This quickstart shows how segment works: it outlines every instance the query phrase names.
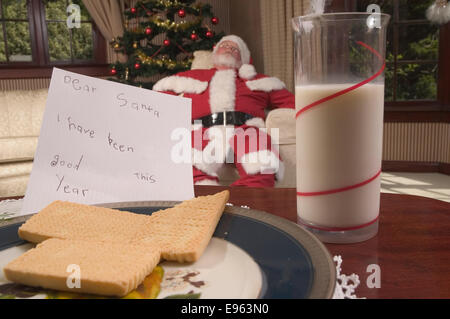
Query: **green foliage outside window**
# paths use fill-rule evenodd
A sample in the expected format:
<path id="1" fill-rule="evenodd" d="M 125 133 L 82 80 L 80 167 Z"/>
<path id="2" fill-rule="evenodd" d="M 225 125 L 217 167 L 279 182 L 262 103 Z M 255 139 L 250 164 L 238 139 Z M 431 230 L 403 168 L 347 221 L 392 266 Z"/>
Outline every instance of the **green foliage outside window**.
<path id="1" fill-rule="evenodd" d="M 0 62 L 5 62 L 9 59 L 12 62 L 20 62 L 24 61 L 27 62 L 31 61 L 31 41 L 29 29 L 29 23 L 27 20 L 27 9 L 26 0 L 1 0 L 2 7 L 0 19 L 14 19 L 17 21 L 2 21 L 0 28 Z M 5 33 L 8 41 L 8 58 L 6 54 Z"/>
<path id="2" fill-rule="evenodd" d="M 386 90 L 385 101 L 424 100 L 437 100 L 437 86 L 439 39 L 439 27 L 430 23 L 425 17 L 427 8 L 435 1 L 433 0 L 359 0 L 357 2 L 359 11 L 365 11 L 368 5 L 374 3 L 380 5 L 381 12 L 390 14 L 391 18 L 388 30 L 386 60 L 387 64 L 385 72 Z M 396 47 L 394 32 L 398 33 L 398 46 Z M 397 89 L 394 96 L 394 87 Z M 398 19 L 395 18 L 398 13 Z M 394 51 L 397 51 L 396 57 Z"/>
<path id="3" fill-rule="evenodd" d="M 45 0 L 46 20 L 47 22 L 50 62 L 74 60 L 93 60 L 93 48 L 92 25 L 88 14 L 81 0 L 77 1 L 56 0 Z M 67 7 L 70 3 L 79 4 L 81 11 L 81 27 L 69 29 L 66 22 L 68 15 L 66 11 Z"/>
<path id="4" fill-rule="evenodd" d="M 81 0 L 43 0 L 43 4 L 45 9 L 45 23 L 47 30 L 47 38 L 49 57 L 49 62 L 61 62 L 86 61 L 93 60 L 94 56 L 92 22 L 88 13 Z M 0 0 L 0 62 L 32 62 L 32 54 L 30 28 L 30 22 L 26 0 Z M 81 12 L 81 27 L 69 29 L 67 26 L 67 6 L 72 3 L 80 6 Z"/>

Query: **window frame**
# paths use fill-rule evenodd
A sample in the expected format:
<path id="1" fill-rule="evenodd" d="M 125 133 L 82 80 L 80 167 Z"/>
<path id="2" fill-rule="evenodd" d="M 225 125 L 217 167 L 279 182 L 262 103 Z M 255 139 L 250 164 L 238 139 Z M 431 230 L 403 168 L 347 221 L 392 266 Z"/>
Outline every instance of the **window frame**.
<path id="1" fill-rule="evenodd" d="M 385 102 L 385 122 L 443 122 L 450 123 L 450 61 L 444 57 L 450 56 L 450 22 L 440 26 L 439 33 L 439 48 L 438 65 L 437 96 L 436 101 L 415 100 L 407 101 L 389 101 Z M 326 9 L 327 12 L 355 11 L 357 7 L 356 0 L 334 0 Z"/>
<path id="2" fill-rule="evenodd" d="M 0 63 L 0 79 L 35 78 L 44 78 L 51 77 L 53 67 L 56 67 L 90 76 L 105 76 L 109 74 L 109 70 L 106 55 L 106 41 L 94 21 L 92 22 L 93 30 L 93 47 L 94 57 L 93 61 L 75 61 L 47 62 L 48 52 L 48 43 L 44 3 L 39 0 L 27 0 L 28 18 L 31 42 L 32 56 L 33 62 L 20 62 Z"/>

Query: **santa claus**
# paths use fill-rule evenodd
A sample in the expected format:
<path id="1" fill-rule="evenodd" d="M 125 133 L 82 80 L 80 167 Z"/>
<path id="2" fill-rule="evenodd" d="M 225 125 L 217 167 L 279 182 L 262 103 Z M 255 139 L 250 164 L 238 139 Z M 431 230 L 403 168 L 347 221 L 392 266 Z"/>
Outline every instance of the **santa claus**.
<path id="1" fill-rule="evenodd" d="M 179 94 L 192 99 L 192 113 L 193 129 L 192 133 L 193 149 L 193 171 L 195 184 L 211 185 L 218 184 L 218 171 L 224 163 L 234 162 L 240 177 L 232 186 L 273 187 L 276 179 L 281 179 L 283 166 L 276 147 L 273 147 L 269 132 L 265 132 L 265 109 L 270 108 L 294 108 L 294 95 L 287 90 L 284 83 L 276 78 L 257 73 L 250 61 L 250 52 L 244 41 L 238 36 L 230 35 L 222 38 L 215 47 L 212 55 L 214 68 L 205 70 L 191 70 L 161 79 L 154 85 L 153 90 L 174 94 Z"/>

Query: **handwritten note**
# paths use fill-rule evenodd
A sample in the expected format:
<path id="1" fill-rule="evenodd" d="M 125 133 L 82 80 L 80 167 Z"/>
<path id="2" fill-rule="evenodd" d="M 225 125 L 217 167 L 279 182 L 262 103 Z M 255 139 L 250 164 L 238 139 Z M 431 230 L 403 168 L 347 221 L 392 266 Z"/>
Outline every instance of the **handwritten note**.
<path id="1" fill-rule="evenodd" d="M 37 149 L 30 178 L 21 214 L 35 213 L 56 199 L 88 204 L 114 202 L 155 200 L 184 200 L 194 197 L 193 187 L 192 164 L 185 162 L 180 163 L 171 159 L 171 150 L 175 142 L 170 138 L 173 130 L 183 128 L 190 131 L 191 123 L 191 100 L 77 74 L 54 68 Z"/>

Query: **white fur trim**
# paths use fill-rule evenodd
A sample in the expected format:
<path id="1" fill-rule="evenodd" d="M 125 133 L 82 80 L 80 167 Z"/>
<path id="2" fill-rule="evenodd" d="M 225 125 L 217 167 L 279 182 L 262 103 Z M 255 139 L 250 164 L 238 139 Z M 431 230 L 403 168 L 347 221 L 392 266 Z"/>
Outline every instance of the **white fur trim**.
<path id="1" fill-rule="evenodd" d="M 246 84 L 249 89 L 253 91 L 259 91 L 270 92 L 274 90 L 278 90 L 283 89 L 286 87 L 284 83 L 280 80 L 278 78 L 272 77 L 265 77 L 267 78 L 262 78 L 257 80 L 247 81 Z"/>
<path id="2" fill-rule="evenodd" d="M 193 148 L 192 149 L 192 165 L 201 171 L 210 176 L 218 177 L 217 173 L 223 164 L 224 163 L 214 163 L 210 164 L 205 162 L 203 152 L 197 149 Z"/>
<path id="3" fill-rule="evenodd" d="M 258 117 L 257 117 L 250 119 L 245 122 L 246 125 L 251 126 L 257 127 L 260 128 L 264 128 L 266 127 L 265 122 L 262 118 Z"/>
<path id="4" fill-rule="evenodd" d="M 209 140 L 208 144 L 204 147 L 203 152 L 195 148 L 192 148 L 192 162 L 195 167 L 205 173 L 211 176 L 217 176 L 217 173 L 223 165 L 231 160 L 234 160 L 233 153 L 229 140 L 234 137 L 234 126 L 212 126 L 204 132 L 203 138 Z"/>
<path id="5" fill-rule="evenodd" d="M 233 111 L 235 106 L 236 85 L 235 82 L 236 78 L 236 74 L 234 70 L 218 70 L 214 75 L 210 83 L 210 87 L 209 91 L 210 95 L 210 103 L 211 113 L 214 113 L 226 111 Z"/>
<path id="6" fill-rule="evenodd" d="M 241 57 L 242 64 L 246 64 L 250 63 L 250 52 L 247 45 L 246 44 L 243 40 L 243 39 L 235 35 L 227 35 L 229 36 L 224 36 L 216 45 L 213 51 L 213 53 L 215 53 L 222 42 L 226 41 L 230 41 L 235 43 L 238 45 Z"/>
<path id="7" fill-rule="evenodd" d="M 153 90 L 158 91 L 172 91 L 178 94 L 183 93 L 192 93 L 199 94 L 203 92 L 207 89 L 208 83 L 209 82 L 201 81 L 192 78 L 179 76 L 170 76 L 160 80 L 153 86 Z"/>
<path id="8" fill-rule="evenodd" d="M 256 70 L 254 66 L 250 64 L 243 64 L 239 69 L 239 77 L 244 79 L 249 80 L 255 77 L 257 74 Z"/>
<path id="9" fill-rule="evenodd" d="M 203 179 L 194 183 L 196 184 L 194 185 L 201 185 L 216 186 L 220 186 L 220 185 L 216 180 L 210 179 Z"/>
<path id="10" fill-rule="evenodd" d="M 250 175 L 253 175 L 261 173 L 264 174 L 276 174 L 277 181 L 283 177 L 284 173 L 284 166 L 282 162 L 276 154 L 269 150 L 260 150 L 260 151 L 249 153 L 244 155 L 240 158 L 240 162 L 245 172 Z"/>

